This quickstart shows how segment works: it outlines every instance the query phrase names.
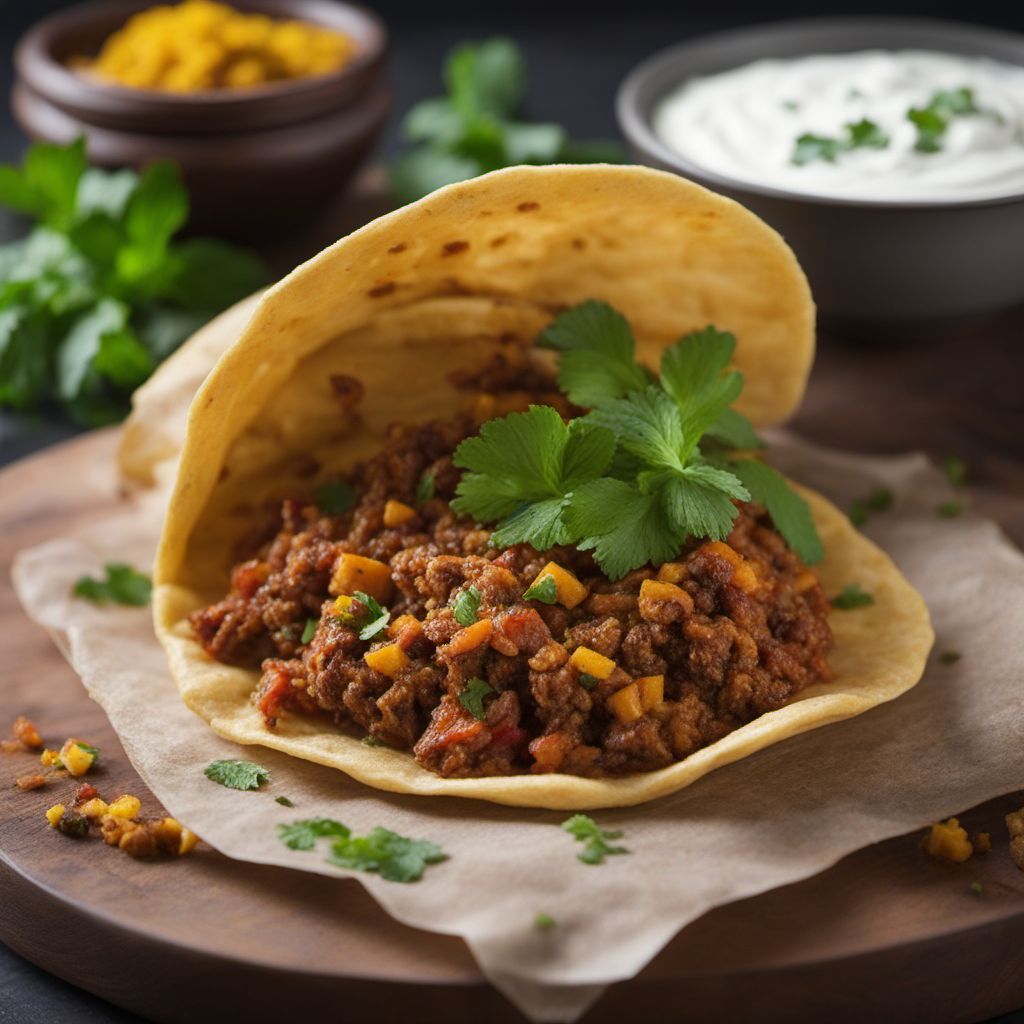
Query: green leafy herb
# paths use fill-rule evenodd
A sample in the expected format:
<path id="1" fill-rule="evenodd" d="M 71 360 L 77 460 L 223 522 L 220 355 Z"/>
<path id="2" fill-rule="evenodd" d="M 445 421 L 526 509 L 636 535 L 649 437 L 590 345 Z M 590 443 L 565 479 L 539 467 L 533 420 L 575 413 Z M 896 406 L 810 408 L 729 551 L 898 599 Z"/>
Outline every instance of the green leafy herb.
<path id="1" fill-rule="evenodd" d="M 128 170 L 109 172 L 87 167 L 83 140 L 64 146 L 38 142 L 29 149 L 21 166 L 0 165 L 0 203 L 33 218 L 37 224 L 26 238 L 0 247 L 0 405 L 26 410 L 55 402 L 79 422 L 90 426 L 117 420 L 128 410 L 128 396 L 170 352 L 214 314 L 261 286 L 267 274 L 260 262 L 245 251 L 211 240 L 171 241 L 188 215 L 188 197 L 173 165 L 165 161 L 152 164 L 140 175 Z"/>
<path id="2" fill-rule="evenodd" d="M 452 603 L 454 618 L 459 625 L 466 627 L 474 624 L 477 620 L 477 615 L 481 599 L 480 591 L 472 585 L 457 593 Z"/>
<path id="3" fill-rule="evenodd" d="M 800 108 L 800 104 L 794 100 L 783 100 L 780 105 L 785 109 L 792 112 L 798 111 Z"/>
<path id="4" fill-rule="evenodd" d="M 278 835 L 281 841 L 291 849 L 299 851 L 309 851 L 315 848 L 317 839 L 328 837 L 347 839 L 352 833 L 344 824 L 330 818 L 312 818 L 278 826 Z"/>
<path id="5" fill-rule="evenodd" d="M 374 736 L 368 734 L 361 739 L 361 742 L 368 747 L 379 747 L 384 745 L 381 741 Z"/>
<path id="6" fill-rule="evenodd" d="M 421 101 L 409 110 L 402 125 L 405 135 L 415 146 L 395 162 L 390 173 L 393 189 L 401 202 L 413 201 L 446 184 L 474 177 L 501 167 L 523 164 L 622 162 L 626 155 L 616 143 L 571 143 L 561 126 L 549 123 L 529 123 L 517 119 L 525 91 L 526 72 L 521 52 L 511 40 L 495 37 L 477 44 L 462 44 L 447 56 L 443 73 L 448 95 Z"/>
<path id="7" fill-rule="evenodd" d="M 207 778 L 227 788 L 245 791 L 257 790 L 260 785 L 268 781 L 270 777 L 269 770 L 254 762 L 232 759 L 212 761 L 203 771 Z"/>
<path id="8" fill-rule="evenodd" d="M 366 609 L 365 618 L 358 635 L 362 641 L 371 640 L 380 634 L 386 627 L 390 620 L 390 611 L 380 605 L 373 596 L 357 590 L 352 596 Z"/>
<path id="9" fill-rule="evenodd" d="M 935 91 L 926 107 L 908 109 L 907 118 L 917 128 L 916 150 L 925 153 L 939 152 L 942 148 L 942 142 L 952 120 L 958 116 L 978 115 L 984 112 L 976 104 L 972 88 L 962 87 L 950 90 Z"/>
<path id="10" fill-rule="evenodd" d="M 535 580 L 523 595 L 523 600 L 535 600 L 545 604 L 554 605 L 557 601 L 557 585 L 553 576 L 549 573 Z"/>
<path id="11" fill-rule="evenodd" d="M 873 148 L 880 149 L 887 148 L 890 143 L 890 139 L 882 130 L 878 124 L 868 119 L 863 119 L 858 122 L 848 123 L 845 127 L 847 134 L 846 149 L 861 148 Z"/>
<path id="12" fill-rule="evenodd" d="M 972 881 L 970 884 L 970 890 L 976 895 L 980 896 L 984 894 L 984 885 L 979 881 Z"/>
<path id="13" fill-rule="evenodd" d="M 365 836 L 349 836 L 332 843 L 328 862 L 341 867 L 379 874 L 383 878 L 390 881 L 406 883 L 420 880 L 427 866 L 446 860 L 447 856 L 439 846 L 430 841 L 411 839 L 385 829 L 378 827 Z"/>
<path id="14" fill-rule="evenodd" d="M 459 703 L 475 718 L 481 721 L 485 719 L 486 713 L 484 706 L 484 699 L 495 692 L 493 687 L 486 681 L 478 677 L 474 677 L 469 680 L 459 695 Z"/>
<path id="15" fill-rule="evenodd" d="M 603 863 L 606 856 L 625 854 L 629 852 L 625 847 L 611 845 L 610 841 L 620 839 L 623 834 L 620 830 L 612 831 L 599 828 L 591 817 L 581 814 L 576 814 L 562 823 L 561 827 L 572 835 L 580 842 L 584 843 L 584 849 L 577 855 L 579 860 L 586 864 L 595 865 Z"/>
<path id="16" fill-rule="evenodd" d="M 943 460 L 943 469 L 948 481 L 953 487 L 958 488 L 964 486 L 967 480 L 968 472 L 966 461 L 957 456 L 949 456 Z"/>
<path id="17" fill-rule="evenodd" d="M 869 148 L 882 149 L 888 147 L 891 140 L 876 122 L 866 119 L 856 122 L 849 122 L 843 126 L 844 138 L 839 138 L 806 133 L 797 138 L 791 162 L 798 166 L 804 166 L 818 160 L 834 163 L 842 153 L 859 148 Z"/>
<path id="18" fill-rule="evenodd" d="M 279 796 L 275 798 L 275 802 L 285 807 L 290 808 L 294 808 L 294 804 L 288 797 L 284 796 Z"/>
<path id="19" fill-rule="evenodd" d="M 857 583 L 846 585 L 841 592 L 829 600 L 832 606 L 841 610 L 852 610 L 874 604 L 874 597 L 869 593 L 864 591 Z"/>
<path id="20" fill-rule="evenodd" d="M 426 472 L 421 477 L 417 485 L 415 496 L 415 503 L 418 507 L 434 497 L 436 490 L 436 474 L 432 472 Z"/>
<path id="21" fill-rule="evenodd" d="M 319 620 L 312 618 L 307 618 L 303 632 L 302 631 L 300 642 L 307 645 L 312 639 L 317 629 Z"/>
<path id="22" fill-rule="evenodd" d="M 548 931 L 556 928 L 556 921 L 551 915 L 545 912 L 538 912 L 534 920 L 535 927 L 543 931 Z"/>
<path id="23" fill-rule="evenodd" d="M 888 510 L 895 500 L 893 492 L 887 487 L 878 487 L 867 498 L 856 501 L 851 505 L 850 516 L 851 522 L 856 526 L 862 526 L 868 521 L 871 512 L 879 512 Z"/>
<path id="24" fill-rule="evenodd" d="M 858 500 L 853 502 L 850 508 L 849 517 L 852 524 L 857 527 L 865 525 L 870 517 L 866 502 Z"/>
<path id="25" fill-rule="evenodd" d="M 598 684 L 599 680 L 598 678 L 586 672 L 581 672 L 579 676 L 579 683 L 587 690 L 591 690 Z"/>
<path id="26" fill-rule="evenodd" d="M 99 604 L 111 602 L 138 607 L 144 606 L 150 602 L 152 586 L 150 577 L 123 563 L 106 563 L 104 567 L 105 579 L 99 580 L 84 575 L 75 582 L 72 590 L 73 594 Z"/>
<path id="27" fill-rule="evenodd" d="M 936 508 L 936 514 L 942 518 L 955 518 L 960 516 L 962 512 L 962 506 L 960 502 L 955 500 L 951 500 L 939 504 Z"/>
<path id="28" fill-rule="evenodd" d="M 316 488 L 313 495 L 316 505 L 324 515 L 333 516 L 341 516 L 348 512 L 356 503 L 356 493 L 353 487 L 345 481 L 338 479 L 324 482 Z"/>
<path id="29" fill-rule="evenodd" d="M 961 652 L 954 650 L 945 650 L 940 653 L 939 658 L 940 664 L 948 666 L 956 663 L 961 659 L 962 655 Z"/>

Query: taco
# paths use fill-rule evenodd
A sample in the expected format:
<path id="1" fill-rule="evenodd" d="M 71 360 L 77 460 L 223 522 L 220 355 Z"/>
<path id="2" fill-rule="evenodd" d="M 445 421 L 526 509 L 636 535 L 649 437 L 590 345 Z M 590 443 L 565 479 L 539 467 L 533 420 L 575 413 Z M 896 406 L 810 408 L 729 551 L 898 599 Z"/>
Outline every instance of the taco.
<path id="1" fill-rule="evenodd" d="M 919 680 L 933 638 L 925 603 L 888 559 L 823 498 L 786 482 L 766 461 L 754 428 L 783 421 L 800 402 L 813 355 L 814 308 L 805 277 L 781 237 L 741 206 L 673 175 L 634 166 L 514 167 L 449 187 L 367 225 L 306 263 L 266 293 L 194 399 L 155 572 L 155 624 L 183 699 L 221 735 L 340 769 L 372 787 L 403 793 L 473 797 L 513 805 L 578 809 L 636 804 L 680 789 L 707 772 L 795 734 L 863 712 L 906 691 Z M 833 614 L 828 598 L 855 583 L 862 607 Z"/>

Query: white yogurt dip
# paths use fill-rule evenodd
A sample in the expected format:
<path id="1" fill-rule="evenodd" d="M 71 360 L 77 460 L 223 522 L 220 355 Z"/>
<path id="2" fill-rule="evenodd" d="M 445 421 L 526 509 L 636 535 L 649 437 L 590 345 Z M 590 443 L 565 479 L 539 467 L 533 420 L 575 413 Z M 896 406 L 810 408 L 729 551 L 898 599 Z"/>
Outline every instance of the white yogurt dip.
<path id="1" fill-rule="evenodd" d="M 1024 194 L 1024 66 L 935 51 L 874 51 L 762 60 L 726 72 L 688 80 L 661 100 L 653 115 L 653 128 L 667 146 L 696 165 L 741 181 L 822 196 L 874 200 L 915 200 L 951 202 Z M 907 116 L 912 109 L 938 111 L 939 131 L 927 137 Z M 951 113 L 938 94 L 956 93 L 978 112 Z M 797 140 L 803 136 L 825 141 L 804 147 L 796 164 Z M 937 123 L 925 114 L 925 126 Z M 860 124 L 858 133 L 846 127 Z"/>

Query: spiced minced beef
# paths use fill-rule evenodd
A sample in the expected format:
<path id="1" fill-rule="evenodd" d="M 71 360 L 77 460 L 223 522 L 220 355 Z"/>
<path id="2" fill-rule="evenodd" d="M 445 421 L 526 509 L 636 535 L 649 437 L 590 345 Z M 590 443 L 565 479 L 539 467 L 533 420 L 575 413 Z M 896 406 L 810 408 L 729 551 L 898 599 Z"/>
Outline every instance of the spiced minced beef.
<path id="1" fill-rule="evenodd" d="M 285 500 L 257 547 L 233 569 L 229 596 L 192 616 L 192 626 L 209 656 L 226 663 L 262 670 L 253 698 L 270 729 L 287 713 L 324 715 L 346 730 L 412 754 L 421 766 L 448 778 L 556 771 L 595 777 L 653 770 L 670 765 L 789 700 L 803 688 L 830 677 L 826 656 L 832 644 L 828 602 L 816 578 L 789 548 L 759 505 L 742 503 L 727 541 L 685 544 L 674 561 L 608 581 L 588 553 L 566 546 L 539 552 L 524 544 L 501 550 L 490 545 L 491 530 L 455 515 L 449 506 L 460 477 L 451 453 L 479 424 L 469 415 L 458 422 L 432 422 L 414 429 L 395 428 L 388 446 L 351 475 L 358 501 L 344 516 L 323 515 L 311 500 Z M 389 626 L 367 642 L 358 636 L 368 610 L 349 598 L 357 590 L 370 594 L 391 611 Z M 453 601 L 472 586 L 480 597 L 475 621 L 467 627 L 456 620 Z M 556 603 L 523 599 L 525 591 L 549 574 L 559 583 Z M 474 680 L 485 680 L 483 701 L 465 700 Z M 433 496 L 416 503 L 424 476 L 433 479 Z"/>

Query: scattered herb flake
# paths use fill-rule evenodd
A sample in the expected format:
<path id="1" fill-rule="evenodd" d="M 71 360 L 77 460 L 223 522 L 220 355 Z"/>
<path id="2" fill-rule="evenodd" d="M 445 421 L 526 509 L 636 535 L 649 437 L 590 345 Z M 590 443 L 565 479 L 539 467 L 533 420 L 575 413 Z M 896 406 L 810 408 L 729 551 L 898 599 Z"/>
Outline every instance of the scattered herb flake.
<path id="1" fill-rule="evenodd" d="M 465 628 L 472 625 L 477 621 L 481 595 L 478 589 L 471 585 L 458 593 L 452 602 L 453 614 L 457 623 Z"/>
<path id="2" fill-rule="evenodd" d="M 955 518 L 960 516 L 962 512 L 962 507 L 960 502 L 955 500 L 951 500 L 942 503 L 937 506 L 935 511 L 938 516 L 942 518 Z"/>
<path id="3" fill-rule="evenodd" d="M 894 494 L 888 487 L 878 487 L 870 494 L 866 500 L 867 507 L 873 511 L 885 511 L 891 508 L 894 502 Z"/>
<path id="4" fill-rule="evenodd" d="M 271 777 L 269 770 L 254 762 L 234 759 L 225 759 L 212 761 L 204 770 L 206 777 L 224 787 L 244 791 L 256 790 Z"/>
<path id="5" fill-rule="evenodd" d="M 374 736 L 368 734 L 361 738 L 361 743 L 369 747 L 379 747 L 384 745 L 381 741 Z"/>
<path id="6" fill-rule="evenodd" d="M 592 690 L 599 682 L 598 678 L 587 672 L 581 672 L 579 676 L 579 682 L 587 691 Z"/>
<path id="7" fill-rule="evenodd" d="M 550 605 L 557 603 L 557 584 L 552 574 L 548 573 L 533 582 L 523 595 L 523 600 L 535 600 Z"/>
<path id="8" fill-rule="evenodd" d="M 822 160 L 828 162 L 835 162 L 843 147 L 839 139 L 833 137 L 817 135 L 812 133 L 804 133 L 797 137 L 791 161 L 795 166 L 804 166 L 817 160 Z"/>
<path id="9" fill-rule="evenodd" d="M 377 637 L 386 627 L 390 620 L 390 611 L 382 607 L 375 598 L 361 591 L 356 591 L 352 596 L 366 608 L 366 622 L 361 626 L 359 634 L 360 639 L 366 641 Z"/>
<path id="10" fill-rule="evenodd" d="M 842 610 L 852 610 L 874 604 L 874 597 L 862 589 L 858 584 L 854 583 L 845 586 L 841 592 L 830 600 L 830 604 L 835 608 Z"/>
<path id="11" fill-rule="evenodd" d="M 973 90 L 967 86 L 954 89 L 935 91 L 926 107 L 910 108 L 907 112 L 907 119 L 917 128 L 916 150 L 925 153 L 941 152 L 943 140 L 953 119 L 958 116 L 978 115 L 984 113 L 975 102 Z"/>
<path id="12" fill-rule="evenodd" d="M 857 527 L 864 526 L 870 518 L 867 506 L 864 501 L 859 500 L 852 502 L 849 513 L 849 518 L 852 524 Z"/>
<path id="13" fill-rule="evenodd" d="M 788 111 L 795 112 L 800 109 L 800 105 L 797 101 L 789 99 L 791 100 L 784 100 L 781 102 L 781 106 Z"/>
<path id="14" fill-rule="evenodd" d="M 302 633 L 300 642 L 304 645 L 309 643 L 315 634 L 319 620 L 309 617 L 306 621 L 305 626 Z"/>
<path id="15" fill-rule="evenodd" d="M 378 826 L 365 836 L 349 836 L 332 843 L 328 862 L 341 867 L 378 874 L 386 880 L 405 883 L 419 881 L 428 865 L 446 860 L 447 856 L 439 846 L 430 841 L 411 839 Z"/>
<path id="16" fill-rule="evenodd" d="M 882 130 L 878 124 L 868 119 L 862 119 L 861 121 L 845 125 L 847 136 L 846 148 L 850 149 L 857 148 L 871 148 L 882 149 L 888 147 L 890 139 Z"/>
<path id="17" fill-rule="evenodd" d="M 288 797 L 284 796 L 279 796 L 275 798 L 275 802 L 285 807 L 290 808 L 294 808 L 294 804 Z"/>
<path id="18" fill-rule="evenodd" d="M 73 586 L 73 594 L 99 604 L 110 602 L 137 607 L 145 606 L 150 601 L 152 586 L 150 577 L 139 572 L 127 564 L 110 562 L 104 565 L 105 579 L 99 580 L 86 576 L 80 577 Z"/>
<path id="19" fill-rule="evenodd" d="M 599 828 L 592 818 L 583 814 L 576 814 L 562 823 L 561 828 L 574 836 L 576 840 L 585 844 L 583 851 L 577 854 L 579 860 L 589 865 L 603 864 L 605 856 L 625 854 L 629 852 L 625 847 L 611 845 L 609 841 L 620 839 L 624 833 L 620 830 L 606 830 Z"/>
<path id="20" fill-rule="evenodd" d="M 968 472 L 966 461 L 957 456 L 949 456 L 943 460 L 943 469 L 947 479 L 952 486 L 956 488 L 964 486 L 967 480 Z"/>
<path id="21" fill-rule="evenodd" d="M 984 885 L 979 881 L 975 880 L 970 883 L 970 889 L 974 894 L 979 896 L 984 894 Z"/>
<path id="22" fill-rule="evenodd" d="M 540 930 L 547 931 L 554 929 L 556 926 L 556 921 L 551 915 L 545 912 L 538 912 L 534 920 L 535 927 Z"/>
<path id="23" fill-rule="evenodd" d="M 430 500 L 435 496 L 436 490 L 436 474 L 433 472 L 425 472 L 421 477 L 417 485 L 415 496 L 415 504 L 419 506 Z"/>
<path id="24" fill-rule="evenodd" d="M 957 663 L 962 657 L 962 653 L 956 650 L 948 649 L 941 652 L 939 656 L 940 664 L 948 666 Z"/>
<path id="25" fill-rule="evenodd" d="M 317 839 L 327 837 L 348 838 L 351 833 L 345 825 L 335 820 L 327 818 L 312 818 L 278 826 L 278 835 L 281 841 L 292 850 L 307 851 L 314 849 Z"/>
<path id="26" fill-rule="evenodd" d="M 470 679 L 459 695 L 459 703 L 475 718 L 481 721 L 485 719 L 484 699 L 495 692 L 493 687 L 486 681 L 478 677 Z"/>
<path id="27" fill-rule="evenodd" d="M 354 489 L 348 482 L 339 479 L 322 483 L 313 492 L 314 501 L 321 512 L 328 516 L 341 516 L 348 512 L 356 503 L 356 493 Z"/>

